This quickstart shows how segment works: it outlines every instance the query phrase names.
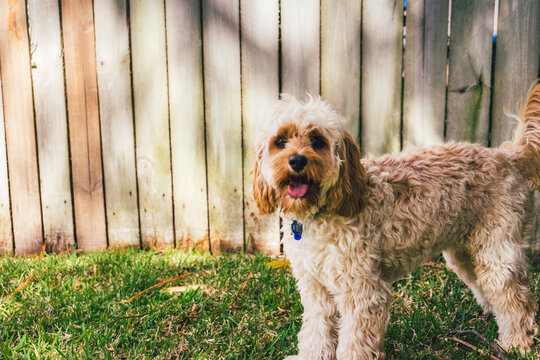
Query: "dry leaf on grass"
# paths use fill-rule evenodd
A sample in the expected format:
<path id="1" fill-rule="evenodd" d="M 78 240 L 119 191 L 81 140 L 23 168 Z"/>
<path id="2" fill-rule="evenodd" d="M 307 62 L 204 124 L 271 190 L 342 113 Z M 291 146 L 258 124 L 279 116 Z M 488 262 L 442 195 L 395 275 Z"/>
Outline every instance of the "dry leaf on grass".
<path id="1" fill-rule="evenodd" d="M 38 278 L 32 275 L 30 275 L 25 278 L 25 280 L 14 290 L 15 291 L 6 298 L 9 299 L 22 290 L 31 282 L 37 279 Z"/>
<path id="2" fill-rule="evenodd" d="M 450 340 L 457 342 L 464 345 L 469 348 L 481 355 L 484 356 L 488 355 L 486 352 L 471 344 L 461 339 L 454 337 L 453 337 L 446 338 L 447 341 Z M 501 359 L 493 355 L 489 354 L 489 357 L 493 360 L 501 360 Z"/>
<path id="3" fill-rule="evenodd" d="M 203 285 L 194 284 L 192 285 L 187 285 L 171 287 L 165 288 L 160 291 L 165 292 L 171 294 L 184 292 L 188 290 L 192 290 L 195 291 L 199 289 L 203 290 L 207 287 Z"/>
<path id="4" fill-rule="evenodd" d="M 498 360 L 509 360 L 505 354 L 504 350 L 496 343 L 491 342 L 484 336 L 476 330 L 457 330 L 450 333 L 456 335 L 474 335 L 487 345 L 489 345 L 492 350 L 496 353 L 497 357 L 490 355 L 493 360 L 497 359 Z M 458 342 L 466 346 L 471 347 L 467 343 L 456 337 L 448 338 Z M 478 352 L 482 354 L 481 350 Z"/>
<path id="5" fill-rule="evenodd" d="M 143 295 L 145 293 L 149 291 L 163 286 L 168 283 L 178 280 L 179 280 L 188 276 L 192 274 L 183 274 L 185 275 L 180 275 L 160 282 L 144 290 L 139 292 L 130 298 L 129 299 L 120 301 L 121 304 L 129 303 Z"/>

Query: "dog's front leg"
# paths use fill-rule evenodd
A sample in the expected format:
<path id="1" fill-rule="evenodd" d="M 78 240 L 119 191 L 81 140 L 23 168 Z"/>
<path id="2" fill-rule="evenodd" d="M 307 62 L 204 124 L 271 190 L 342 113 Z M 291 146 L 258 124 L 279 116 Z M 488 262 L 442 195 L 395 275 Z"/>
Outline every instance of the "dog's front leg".
<path id="1" fill-rule="evenodd" d="M 298 346 L 299 352 L 298 356 L 287 357 L 286 359 L 313 360 L 334 360 L 336 357 L 336 351 L 338 331 L 338 313 L 333 299 L 326 289 L 315 279 L 306 274 L 297 280 L 302 303 L 304 307 L 303 320 L 301 329 L 298 335 Z"/>
<path id="2" fill-rule="evenodd" d="M 354 286 L 336 297 L 337 305 L 340 313 L 341 323 L 339 334 L 339 342 L 337 353 L 337 360 L 351 360 L 380 359 L 384 358 L 383 344 L 387 326 L 389 321 L 389 307 L 391 296 L 391 285 L 381 280 L 355 280 Z"/>

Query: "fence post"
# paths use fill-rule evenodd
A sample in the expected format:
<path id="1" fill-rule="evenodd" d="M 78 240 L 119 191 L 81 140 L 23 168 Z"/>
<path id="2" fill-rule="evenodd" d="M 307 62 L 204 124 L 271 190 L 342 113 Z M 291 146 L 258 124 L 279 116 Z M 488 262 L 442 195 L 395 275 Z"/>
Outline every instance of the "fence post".
<path id="1" fill-rule="evenodd" d="M 211 249 L 215 254 L 225 250 L 235 250 L 242 249 L 244 244 L 243 225 L 242 149 L 241 114 L 241 99 L 239 21 L 239 0 L 203 0 L 203 24 L 204 66 L 207 145 L 209 226 L 210 230 Z"/>
<path id="2" fill-rule="evenodd" d="M 142 245 L 160 248 L 174 246 L 171 165 L 170 159 L 167 79 L 164 2 L 148 0 L 134 0 L 130 4 L 134 103 L 136 142 L 137 170 L 139 193 Z"/>
<path id="3" fill-rule="evenodd" d="M 362 148 L 364 152 L 376 155 L 399 152 L 401 145 L 402 60 L 403 55 L 403 1 L 385 0 L 363 0 L 362 45 Z"/>
<path id="4" fill-rule="evenodd" d="M 29 27 L 31 44 L 33 50 L 31 55 L 33 88 L 34 94 L 39 167 L 41 191 L 41 207 L 43 215 L 43 221 L 45 242 L 48 249 L 56 252 L 68 250 L 74 247 L 74 232 L 69 160 L 67 125 L 61 37 L 58 1 L 44 0 L 28 0 Z"/>
<path id="5" fill-rule="evenodd" d="M 9 170 L 11 203 L 15 246 L 16 255 L 40 252 L 42 245 L 42 225 L 35 135 L 30 60 L 25 1 L 16 2 L 0 1 L 0 67 L 2 71 L 2 80 L 5 124 L 6 130 L 7 154 Z"/>
<path id="6" fill-rule="evenodd" d="M 404 148 L 429 145 L 443 142 L 444 130 L 446 95 L 446 73 L 448 20 L 449 0 L 443 0 L 433 1 L 429 0 L 408 1 L 406 24 L 407 29 L 404 62 L 403 137 L 403 144 Z"/>
<path id="7" fill-rule="evenodd" d="M 102 249 L 107 247 L 104 200 L 99 116 L 95 54 L 93 9 L 91 0 L 63 0 L 62 5 L 62 14 L 64 45 L 66 83 L 72 166 L 73 190 L 77 244 L 79 249 Z"/>
<path id="8" fill-rule="evenodd" d="M 173 180 L 175 212 L 176 246 L 181 249 L 197 248 L 201 250 L 209 250 L 208 227 L 205 144 L 204 99 L 202 66 L 202 51 L 201 14 L 200 1 L 188 0 L 166 0 L 166 20 L 168 51 L 169 89 Z"/>
<path id="9" fill-rule="evenodd" d="M 361 33 L 362 1 L 342 1 L 322 0 L 321 5 L 321 46 L 321 93 L 325 100 L 329 101 L 337 112 L 346 119 L 347 129 L 352 135 L 354 139 L 358 139 L 360 127 L 360 78 L 361 64 L 360 51 L 361 41 L 360 37 Z"/>
<path id="10" fill-rule="evenodd" d="M 140 246 L 139 224 L 135 162 L 134 135 L 131 91 L 129 35 L 129 26 L 127 18 L 127 1 L 94 0 L 96 41 L 97 75 L 99 90 L 99 100 L 102 141 L 108 239 L 110 247 Z"/>
<path id="11" fill-rule="evenodd" d="M 241 0 L 242 64 L 242 87 L 244 162 L 244 211 L 246 239 L 249 251 L 254 250 L 269 254 L 278 254 L 280 249 L 279 218 L 276 214 L 260 216 L 253 198 L 253 167 L 256 155 L 255 150 L 255 137 L 257 128 L 268 118 L 269 111 L 273 104 L 279 97 L 278 49 L 279 33 L 279 0 Z"/>

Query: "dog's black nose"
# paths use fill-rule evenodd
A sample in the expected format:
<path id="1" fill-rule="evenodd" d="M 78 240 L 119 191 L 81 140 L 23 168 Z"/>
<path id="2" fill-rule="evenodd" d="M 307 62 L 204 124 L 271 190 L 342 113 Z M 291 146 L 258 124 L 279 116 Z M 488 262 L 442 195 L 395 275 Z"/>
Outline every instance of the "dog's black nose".
<path id="1" fill-rule="evenodd" d="M 300 172 L 306 165 L 307 163 L 307 159 L 305 156 L 301 155 L 293 155 L 289 157 L 289 164 L 292 169 L 296 172 Z"/>

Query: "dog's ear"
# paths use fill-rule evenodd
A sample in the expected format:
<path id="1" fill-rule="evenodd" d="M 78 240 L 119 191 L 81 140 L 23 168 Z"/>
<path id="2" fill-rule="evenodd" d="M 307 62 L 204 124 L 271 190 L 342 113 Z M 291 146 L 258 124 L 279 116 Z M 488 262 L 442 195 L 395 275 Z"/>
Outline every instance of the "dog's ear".
<path id="1" fill-rule="evenodd" d="M 367 177 L 364 169 L 360 161 L 360 151 L 359 147 L 348 132 L 346 132 L 341 144 L 338 144 L 338 154 L 341 161 L 339 177 L 335 185 L 329 189 L 327 196 L 327 209 L 335 214 L 347 217 L 353 217 L 359 214 L 364 206 L 364 200 L 367 189 Z"/>
<path id="2" fill-rule="evenodd" d="M 266 181 L 261 173 L 260 168 L 260 163 L 262 156 L 261 152 L 259 152 L 256 157 L 254 168 L 253 187 L 253 192 L 254 198 L 258 208 L 261 215 L 270 214 L 274 212 L 276 208 L 276 196 L 275 191 Z"/>

